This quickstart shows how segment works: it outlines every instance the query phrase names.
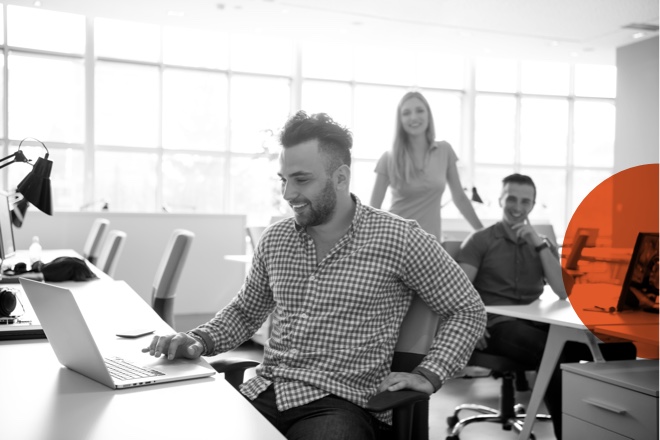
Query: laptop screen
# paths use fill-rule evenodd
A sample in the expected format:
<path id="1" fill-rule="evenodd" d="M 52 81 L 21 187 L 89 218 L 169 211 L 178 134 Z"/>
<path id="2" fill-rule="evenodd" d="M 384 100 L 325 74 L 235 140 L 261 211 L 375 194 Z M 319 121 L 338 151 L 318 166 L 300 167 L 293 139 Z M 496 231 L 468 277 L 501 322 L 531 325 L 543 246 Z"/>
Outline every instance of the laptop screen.
<path id="1" fill-rule="evenodd" d="M 0 191 L 0 259 L 4 260 L 15 255 L 15 247 L 11 214 L 9 199 L 9 194 Z"/>
<path id="2" fill-rule="evenodd" d="M 651 311 L 657 311 L 657 302 L 655 308 L 652 305 L 658 295 L 658 289 L 659 279 L 658 277 L 659 245 L 658 233 L 639 232 L 629 265 L 617 307 L 618 311 L 640 308 Z"/>

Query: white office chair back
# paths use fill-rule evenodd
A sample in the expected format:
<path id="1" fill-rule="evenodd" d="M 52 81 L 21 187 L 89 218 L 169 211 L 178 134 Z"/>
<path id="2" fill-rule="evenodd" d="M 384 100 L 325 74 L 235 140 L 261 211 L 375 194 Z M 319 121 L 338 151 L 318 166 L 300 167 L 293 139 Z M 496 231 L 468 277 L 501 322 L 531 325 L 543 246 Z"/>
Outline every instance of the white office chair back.
<path id="1" fill-rule="evenodd" d="M 114 277 L 114 273 L 121 254 L 122 253 L 127 235 L 125 232 L 117 230 L 111 230 L 108 235 L 99 254 L 96 264 L 95 264 L 98 268 L 111 277 Z"/>
<path id="2" fill-rule="evenodd" d="M 252 251 L 256 250 L 257 245 L 261 236 L 266 228 L 266 226 L 250 226 L 245 228 L 252 248 Z"/>
<path id="3" fill-rule="evenodd" d="M 183 229 L 178 229 L 173 231 L 167 244 L 155 276 L 152 291 L 152 306 L 162 319 L 174 328 L 173 306 L 177 285 L 185 263 L 192 241 L 195 235 L 193 232 Z"/>
<path id="4" fill-rule="evenodd" d="M 98 258 L 105 234 L 109 226 L 110 222 L 108 219 L 102 218 L 96 218 L 93 223 L 90 230 L 83 248 L 83 257 L 90 261 L 94 265 Z"/>
<path id="5" fill-rule="evenodd" d="M 429 308 L 424 301 L 415 295 L 401 325 L 399 336 L 395 349 L 396 352 L 414 353 L 423 355 L 427 354 L 440 323 L 440 317 Z M 452 258 L 456 258 L 460 247 L 461 241 L 446 241 L 441 244 Z"/>

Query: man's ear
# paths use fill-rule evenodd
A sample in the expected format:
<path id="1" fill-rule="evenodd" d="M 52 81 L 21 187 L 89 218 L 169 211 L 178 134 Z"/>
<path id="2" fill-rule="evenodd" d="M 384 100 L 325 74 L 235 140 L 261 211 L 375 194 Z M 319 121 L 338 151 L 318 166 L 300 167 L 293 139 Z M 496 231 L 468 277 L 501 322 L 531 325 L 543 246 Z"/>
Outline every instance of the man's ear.
<path id="1" fill-rule="evenodd" d="M 350 184 L 351 170 L 349 166 L 343 163 L 335 172 L 335 176 L 336 182 L 338 189 L 344 189 L 348 190 Z"/>

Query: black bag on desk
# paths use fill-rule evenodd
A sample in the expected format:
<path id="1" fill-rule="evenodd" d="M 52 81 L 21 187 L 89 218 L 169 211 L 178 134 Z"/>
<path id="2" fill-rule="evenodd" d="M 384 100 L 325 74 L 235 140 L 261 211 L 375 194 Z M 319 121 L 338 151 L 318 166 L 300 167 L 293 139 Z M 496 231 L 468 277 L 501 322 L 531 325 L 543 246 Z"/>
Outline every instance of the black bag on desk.
<path id="1" fill-rule="evenodd" d="M 43 275 L 45 281 L 51 281 L 55 282 L 64 281 L 84 281 L 90 279 L 94 279 L 98 278 L 90 269 L 84 260 L 74 257 L 59 257 L 48 263 L 40 265 L 42 266 L 38 269 Z"/>

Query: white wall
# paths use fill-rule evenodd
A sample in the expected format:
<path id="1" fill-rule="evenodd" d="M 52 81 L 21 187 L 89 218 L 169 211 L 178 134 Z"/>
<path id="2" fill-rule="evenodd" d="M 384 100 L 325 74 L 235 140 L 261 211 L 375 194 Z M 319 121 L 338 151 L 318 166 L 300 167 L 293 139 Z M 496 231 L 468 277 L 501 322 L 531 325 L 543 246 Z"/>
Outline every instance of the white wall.
<path id="1" fill-rule="evenodd" d="M 659 37 L 621 47 L 617 51 L 617 84 L 615 154 L 614 172 L 618 172 L 633 167 L 646 164 L 656 164 L 660 161 L 659 120 Z M 619 247 L 632 246 L 639 231 L 657 231 L 657 194 L 658 182 L 651 183 L 651 187 L 645 190 L 647 183 L 640 182 L 640 192 L 631 194 L 629 189 L 614 188 L 615 203 L 612 209 L 612 244 Z M 656 204 L 648 204 L 646 197 L 655 198 Z M 635 212 L 635 216 L 629 216 L 631 211 Z"/>
<path id="2" fill-rule="evenodd" d="M 616 172 L 638 165 L 659 162 L 659 67 L 659 38 L 655 37 L 638 43 L 617 48 L 617 82 L 615 147 L 614 170 Z"/>
<path id="3" fill-rule="evenodd" d="M 107 212 L 88 212 L 80 213 L 56 212 L 50 217 L 30 206 L 22 227 L 14 229 L 16 249 L 27 249 L 33 235 L 38 235 L 44 249 L 56 249 L 69 248 L 81 252 L 94 218 L 103 217 L 110 220 L 110 229 L 118 229 L 127 232 L 126 244 L 115 271 L 115 279 L 124 280 L 149 303 L 155 274 L 169 236 L 174 229 L 181 228 L 188 229 L 196 233 L 178 287 L 174 314 L 211 314 L 216 312 L 231 300 L 242 284 L 244 276 L 243 264 L 224 260 L 224 254 L 245 254 L 245 230 L 246 218 L 242 215 L 134 214 Z"/>

